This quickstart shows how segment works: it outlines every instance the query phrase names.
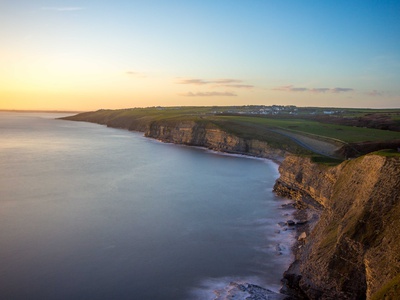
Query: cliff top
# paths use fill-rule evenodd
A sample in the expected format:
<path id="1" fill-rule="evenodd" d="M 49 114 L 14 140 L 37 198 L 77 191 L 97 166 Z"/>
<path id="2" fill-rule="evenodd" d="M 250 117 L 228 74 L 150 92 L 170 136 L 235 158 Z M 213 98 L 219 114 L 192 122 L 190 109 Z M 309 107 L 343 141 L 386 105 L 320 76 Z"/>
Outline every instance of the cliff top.
<path id="1" fill-rule="evenodd" d="M 400 146 L 400 131 L 393 131 L 400 122 L 400 110 L 361 110 L 329 109 L 332 114 L 324 115 L 327 109 L 286 107 L 282 106 L 238 106 L 233 107 L 159 107 L 112 110 L 103 110 L 83 113 L 67 118 L 69 120 L 86 121 L 104 124 L 108 126 L 144 131 L 152 124 L 161 122 L 176 126 L 183 122 L 192 122 L 217 127 L 229 133 L 244 139 L 265 141 L 275 148 L 287 150 L 292 153 L 301 154 L 317 154 L 322 157 L 341 158 L 356 157 L 366 153 L 387 148 L 396 149 Z"/>

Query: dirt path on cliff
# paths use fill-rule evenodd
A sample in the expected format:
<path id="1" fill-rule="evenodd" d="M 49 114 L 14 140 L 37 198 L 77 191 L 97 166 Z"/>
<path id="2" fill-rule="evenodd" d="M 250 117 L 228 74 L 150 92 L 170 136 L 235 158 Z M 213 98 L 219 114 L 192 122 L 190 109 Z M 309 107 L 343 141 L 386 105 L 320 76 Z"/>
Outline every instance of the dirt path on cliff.
<path id="1" fill-rule="evenodd" d="M 318 139 L 303 135 L 284 130 L 280 129 L 271 129 L 269 130 L 278 133 L 287 137 L 291 139 L 297 143 L 301 146 L 318 154 L 334 158 L 338 158 L 338 155 L 334 152 L 340 148 L 339 145 L 325 141 L 319 140 Z"/>

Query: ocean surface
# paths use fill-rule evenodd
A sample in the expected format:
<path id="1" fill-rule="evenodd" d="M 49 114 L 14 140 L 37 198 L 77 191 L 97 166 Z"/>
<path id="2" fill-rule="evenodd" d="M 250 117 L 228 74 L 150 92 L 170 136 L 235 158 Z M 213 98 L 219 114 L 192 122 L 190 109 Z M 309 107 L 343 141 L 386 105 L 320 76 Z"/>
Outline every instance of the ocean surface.
<path id="1" fill-rule="evenodd" d="M 251 282 L 276 291 L 280 289 L 280 277 L 291 261 L 290 247 L 294 232 L 283 230 L 277 223 L 290 218 L 291 211 L 280 208 L 285 201 L 271 193 L 274 182 L 278 176 L 277 165 L 267 160 L 219 154 L 202 149 L 163 143 L 145 138 L 141 134 L 88 123 L 56 120 L 66 114 L 0 112 L 0 299 L 213 299 L 223 294 L 230 281 Z"/>

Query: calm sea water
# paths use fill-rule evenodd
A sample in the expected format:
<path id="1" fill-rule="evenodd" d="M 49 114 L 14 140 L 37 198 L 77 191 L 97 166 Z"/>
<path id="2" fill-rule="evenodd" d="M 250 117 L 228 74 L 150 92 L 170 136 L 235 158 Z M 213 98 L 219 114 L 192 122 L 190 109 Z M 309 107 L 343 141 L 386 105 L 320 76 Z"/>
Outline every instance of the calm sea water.
<path id="1" fill-rule="evenodd" d="M 60 114 L 8 113 L 2 112 L 0 119 L 0 298 L 8 299 L 214 299 L 216 290 L 221 289 L 232 280 L 253 282 L 275 290 L 279 289 L 281 275 L 290 262 L 290 232 L 279 232 L 277 222 L 290 217 L 280 208 L 283 202 L 272 194 L 272 187 L 278 174 L 276 165 L 270 161 L 223 155 L 199 149 L 163 143 L 142 137 L 142 134 L 109 128 L 95 124 L 55 120 Z M 277 248 L 278 243 L 283 253 L 279 255 Z"/>

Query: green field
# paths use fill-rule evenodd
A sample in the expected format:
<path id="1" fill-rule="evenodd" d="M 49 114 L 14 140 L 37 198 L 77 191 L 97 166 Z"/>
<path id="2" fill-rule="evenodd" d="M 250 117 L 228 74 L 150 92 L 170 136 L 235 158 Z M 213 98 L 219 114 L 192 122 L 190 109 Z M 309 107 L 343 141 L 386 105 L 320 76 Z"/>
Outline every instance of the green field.
<path id="1" fill-rule="evenodd" d="M 264 128 L 265 130 L 278 128 L 302 134 L 309 134 L 338 140 L 349 143 L 350 142 L 377 141 L 384 141 L 396 139 L 400 139 L 400 132 L 368 128 L 364 128 L 349 126 L 329 124 L 305 119 L 273 119 L 265 117 L 251 117 L 229 116 L 223 116 L 213 119 L 216 123 L 223 124 L 224 122 L 238 126 L 242 125 L 248 127 L 250 132 L 252 127 L 259 129 Z"/>
<path id="2" fill-rule="evenodd" d="M 301 134 L 309 134 L 321 137 L 336 139 L 345 142 L 384 141 L 396 139 L 400 139 L 400 132 L 370 128 L 331 124 L 310 119 L 300 115 L 288 118 L 288 115 L 276 116 L 263 116 L 257 115 L 253 116 L 229 115 L 224 115 L 214 112 L 222 112 L 232 109 L 231 107 L 153 107 L 149 108 L 141 108 L 118 110 L 102 110 L 95 112 L 98 117 L 102 116 L 107 119 L 120 118 L 129 118 L 153 121 L 167 120 L 174 121 L 186 120 L 197 121 L 209 121 L 221 127 L 249 137 L 270 134 L 269 130 L 277 128 Z M 373 112 L 381 114 L 391 112 L 393 120 L 400 120 L 399 110 L 375 110 L 348 109 L 344 112 L 348 116 L 355 116 L 361 114 L 369 114 Z M 234 107 L 234 110 L 241 111 L 241 107 Z"/>

